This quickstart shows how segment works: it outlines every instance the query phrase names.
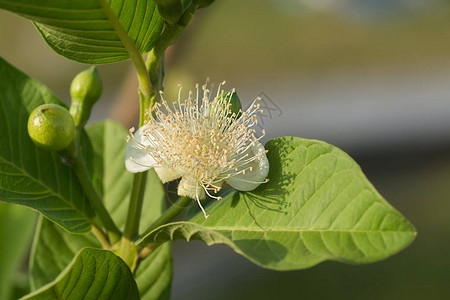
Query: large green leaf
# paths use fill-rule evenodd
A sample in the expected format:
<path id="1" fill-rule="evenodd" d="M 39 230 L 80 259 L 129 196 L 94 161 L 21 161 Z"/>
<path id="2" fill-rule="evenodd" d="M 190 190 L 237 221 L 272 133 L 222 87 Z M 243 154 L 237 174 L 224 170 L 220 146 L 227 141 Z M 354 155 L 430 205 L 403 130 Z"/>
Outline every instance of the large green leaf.
<path id="1" fill-rule="evenodd" d="M 27 122 L 29 115 L 34 108 L 45 103 L 55 103 L 63 105 L 46 87 L 22 73 L 0 58 L 0 195 L 0 200 L 28 206 L 37 210 L 66 229 L 73 232 L 87 232 L 90 228 L 90 219 L 95 215 L 74 172 L 61 162 L 60 158 L 55 153 L 37 148 L 32 142 L 28 135 L 27 128 Z"/>
<path id="2" fill-rule="evenodd" d="M 101 299 L 134 300 L 140 299 L 138 289 L 131 272 L 127 265 L 117 256 L 110 251 L 90 248 L 83 248 L 73 261 L 57 279 L 30 295 L 26 296 L 21 299 L 40 299 L 44 300 L 53 299 Z"/>
<path id="3" fill-rule="evenodd" d="M 95 183 L 100 193 L 104 198 L 108 209 L 119 226 L 124 227 L 129 197 L 130 187 L 132 183 L 132 174 L 126 171 L 124 165 L 124 154 L 127 131 L 120 125 L 111 121 L 106 121 L 87 127 L 95 151 L 94 162 L 94 175 Z M 37 289 L 55 278 L 73 258 L 82 247 L 101 247 L 92 234 L 76 235 L 69 234 L 46 220 L 41 220 L 39 230 L 36 234 L 30 264 L 30 277 L 33 289 Z M 168 244 L 159 248 L 140 264 L 136 272 L 135 277 L 142 299 L 146 300 L 157 299 L 169 299 L 172 274 L 172 265 L 170 245 Z M 144 200 L 142 221 L 140 226 L 142 231 L 162 213 L 165 194 L 163 187 L 154 171 L 148 173 L 147 188 Z"/>
<path id="4" fill-rule="evenodd" d="M 128 54 L 112 22 L 117 21 L 134 44 L 140 53 L 148 52 L 154 45 L 161 33 L 164 23 L 158 12 L 155 2 L 151 0 L 119 0 L 115 1 L 109 0 L 85 0 L 81 1 L 65 0 L 49 0 L 45 1 L 35 0 L 0 0 L 0 7 L 23 16 L 33 21 L 46 42 L 55 52 L 75 61 L 92 64 L 110 63 L 128 59 Z M 108 19 L 105 9 L 101 5 L 102 1 L 113 13 L 115 20 Z"/>
<path id="5" fill-rule="evenodd" d="M 13 284 L 14 278 L 25 254 L 30 242 L 35 224 L 36 218 L 35 213 L 24 207 L 0 202 L 0 241 L 2 241 L 2 245 L 0 247 L 0 299 L 10 299 L 10 290 Z"/>
<path id="6" fill-rule="evenodd" d="M 287 270 L 307 268 L 325 260 L 333 260 L 351 263 L 367 263 L 386 258 L 404 248 L 412 242 L 416 234 L 414 228 L 403 216 L 387 203 L 368 181 L 356 163 L 344 152 L 324 142 L 291 137 L 271 139 L 266 145 L 270 164 L 269 181 L 251 192 L 234 192 L 219 202 L 215 202 L 207 208 L 210 219 L 205 219 L 201 213 L 185 222 L 176 222 L 159 227 L 144 238 L 143 243 L 161 243 L 171 240 L 184 239 L 188 240 L 197 239 L 205 241 L 208 245 L 220 243 L 227 244 L 237 252 L 263 267 L 279 270 Z"/>

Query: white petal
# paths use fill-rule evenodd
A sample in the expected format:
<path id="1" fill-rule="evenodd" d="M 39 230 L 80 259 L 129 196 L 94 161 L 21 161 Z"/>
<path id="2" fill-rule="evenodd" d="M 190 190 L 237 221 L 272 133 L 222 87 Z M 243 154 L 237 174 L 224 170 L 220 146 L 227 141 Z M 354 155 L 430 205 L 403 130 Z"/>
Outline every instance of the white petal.
<path id="1" fill-rule="evenodd" d="M 256 141 L 255 145 L 250 147 L 244 155 L 248 153 L 250 158 L 256 155 L 261 155 L 261 159 L 257 159 L 248 163 L 240 168 L 240 170 L 245 169 L 252 167 L 252 171 L 246 170 L 245 174 L 241 173 L 237 174 L 225 180 L 231 186 L 237 190 L 242 191 L 250 191 L 256 189 L 266 178 L 268 174 L 269 170 L 269 163 L 267 157 L 265 153 L 262 153 L 265 151 L 264 146 L 260 143 Z"/>
<path id="2" fill-rule="evenodd" d="M 168 168 L 164 167 L 155 167 L 155 170 L 162 183 L 164 183 L 172 181 L 181 177 L 179 174 Z"/>
<path id="3" fill-rule="evenodd" d="M 128 171 L 133 173 L 142 172 L 147 170 L 155 166 L 156 162 L 153 158 L 145 149 L 145 148 L 149 143 L 148 137 L 144 136 L 144 131 L 150 126 L 144 125 L 136 132 L 127 145 L 125 152 L 125 164 Z"/>

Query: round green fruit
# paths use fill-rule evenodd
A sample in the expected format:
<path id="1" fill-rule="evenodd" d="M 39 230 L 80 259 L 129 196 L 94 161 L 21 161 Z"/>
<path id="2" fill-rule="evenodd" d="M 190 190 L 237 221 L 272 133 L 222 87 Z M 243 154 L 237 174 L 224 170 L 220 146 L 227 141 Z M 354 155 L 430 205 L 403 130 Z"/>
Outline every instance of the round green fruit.
<path id="1" fill-rule="evenodd" d="M 72 117 L 68 111 L 62 106 L 55 104 L 44 104 L 34 109 L 30 115 L 28 122 L 28 133 L 33 142 L 39 147 L 54 151 L 59 151 L 68 147 L 71 143 L 75 134 L 75 125 Z"/>

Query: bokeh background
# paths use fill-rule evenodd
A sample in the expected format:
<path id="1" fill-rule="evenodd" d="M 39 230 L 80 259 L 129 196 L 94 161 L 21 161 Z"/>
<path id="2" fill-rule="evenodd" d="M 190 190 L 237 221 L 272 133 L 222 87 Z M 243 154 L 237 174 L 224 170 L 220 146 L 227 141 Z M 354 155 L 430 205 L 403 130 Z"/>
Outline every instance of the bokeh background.
<path id="1" fill-rule="evenodd" d="M 442 0 L 217 0 L 212 6 L 197 13 L 193 22 L 167 55 L 165 88 L 169 98 L 177 92 L 177 82 L 189 87 L 210 77 L 212 83 L 227 80 L 227 86 L 236 88 L 244 106 L 261 94 L 268 112 L 263 119 L 267 134 L 266 140 L 277 136 L 290 135 L 323 140 L 336 145 L 350 154 L 385 198 L 414 224 L 418 231 L 417 239 L 409 248 L 389 259 L 373 264 L 358 266 L 326 262 L 308 270 L 285 272 L 269 271 L 253 265 L 227 247 L 219 246 L 208 247 L 200 242 L 175 242 L 174 247 L 174 275 L 172 299 L 450 299 L 450 2 Z M 58 97 L 68 102 L 71 78 L 87 66 L 66 60 L 50 50 L 29 21 L 0 10 L 0 55 L 18 68 L 50 87 Z M 137 83 L 129 62 L 98 66 L 104 84 L 104 94 L 95 109 L 93 119 L 113 118 L 128 127 L 136 124 L 137 102 Z M 0 282 L 0 290 L 6 286 L 16 286 L 16 296 L 26 290 L 26 251 L 9 260 L 24 260 L 13 282 Z M 27 213 L 33 221 L 33 214 L 23 209 L 2 204 L 0 208 L 0 221 Z M 14 229 L 11 222 L 2 222 L 0 233 Z M 17 244 L 28 244 L 30 233 L 17 240 Z M 7 245 L 0 245 L 0 255 L 8 250 Z"/>

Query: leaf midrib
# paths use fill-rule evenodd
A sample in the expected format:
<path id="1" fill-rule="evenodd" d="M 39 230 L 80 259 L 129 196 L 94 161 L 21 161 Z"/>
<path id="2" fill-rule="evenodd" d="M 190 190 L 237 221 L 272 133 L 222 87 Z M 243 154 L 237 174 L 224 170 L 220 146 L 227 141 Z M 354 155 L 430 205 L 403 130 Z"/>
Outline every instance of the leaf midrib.
<path id="1" fill-rule="evenodd" d="M 228 228 L 227 227 L 223 228 L 214 228 L 214 230 L 221 231 L 245 231 L 270 233 L 271 232 L 294 232 L 292 233 L 300 232 L 298 233 L 305 232 L 343 232 L 348 233 L 346 232 L 359 233 L 379 233 L 383 232 L 404 233 L 415 233 L 415 231 L 393 230 L 366 230 L 344 229 L 332 229 L 334 230 L 326 229 L 318 229 L 314 228 L 308 229 L 301 229 L 293 230 L 289 228 L 281 228 L 274 230 L 268 230 L 251 228 L 237 229 L 233 229 L 232 227 Z"/>
<path id="2" fill-rule="evenodd" d="M 12 3 L 9 1 L 2 1 L 0 0 L 0 3 L 4 3 L 12 7 L 24 7 L 31 8 L 37 10 L 46 11 L 67 12 L 73 12 L 77 13 L 88 12 L 95 12 L 102 11 L 101 7 L 96 8 L 76 9 L 70 9 L 51 7 L 46 7 L 38 6 L 31 4 L 22 3 L 18 4 L 16 3 Z"/>
<path id="3" fill-rule="evenodd" d="M 90 220 L 91 219 L 80 210 L 71 202 L 66 199 L 61 195 L 57 193 L 51 188 L 43 182 L 40 180 L 35 178 L 29 174 L 26 170 L 19 167 L 11 162 L 7 161 L 4 157 L 0 156 L 0 160 L 5 163 L 23 172 L 23 175 L 29 179 L 39 184 L 43 187 L 48 190 L 48 194 L 56 197 L 60 199 L 74 210 L 79 213 L 83 216 L 88 220 Z"/>
<path id="4" fill-rule="evenodd" d="M 178 222 L 162 226 L 156 229 L 153 233 L 155 233 L 165 227 L 172 226 L 177 226 L 178 229 L 183 225 L 194 226 L 214 232 L 217 231 L 225 231 L 233 232 L 240 231 L 261 232 L 265 233 L 276 232 L 290 232 L 294 233 L 309 232 L 342 232 L 365 233 L 379 233 L 383 232 L 404 233 L 411 233 L 416 234 L 415 230 L 379 230 L 357 229 L 353 229 L 349 228 L 345 229 L 333 229 L 311 228 L 298 229 L 292 228 L 284 228 L 268 229 L 248 227 L 241 227 L 239 228 L 226 226 L 216 227 L 211 227 L 200 225 L 196 223 L 188 222 Z"/>

